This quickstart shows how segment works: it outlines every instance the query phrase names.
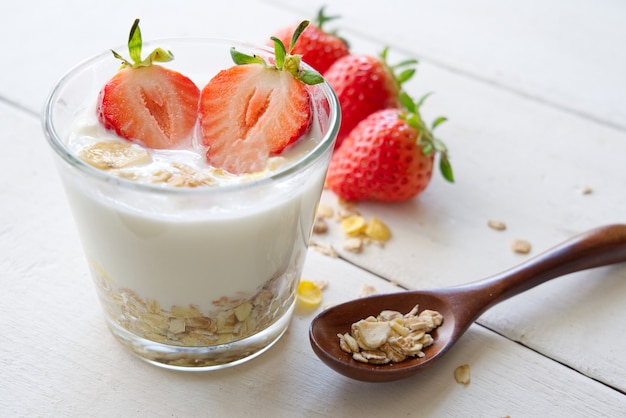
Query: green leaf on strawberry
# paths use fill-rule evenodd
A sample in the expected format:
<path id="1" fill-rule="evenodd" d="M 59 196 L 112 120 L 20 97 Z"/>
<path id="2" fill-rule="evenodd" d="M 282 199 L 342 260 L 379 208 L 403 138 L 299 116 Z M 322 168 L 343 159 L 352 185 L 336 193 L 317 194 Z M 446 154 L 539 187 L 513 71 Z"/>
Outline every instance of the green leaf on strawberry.
<path id="1" fill-rule="evenodd" d="M 447 153 L 442 153 L 440 156 L 440 160 L 439 165 L 440 171 L 445 179 L 451 182 L 454 182 L 454 178 L 452 168 L 449 160 L 447 156 Z"/>
<path id="2" fill-rule="evenodd" d="M 292 54 L 293 49 L 299 37 L 310 22 L 305 20 L 299 24 L 292 36 L 288 50 L 280 39 L 276 37 L 270 37 L 274 44 L 274 68 L 280 71 L 285 71 L 291 74 L 297 79 L 308 85 L 314 85 L 324 82 L 324 78 L 317 71 L 302 68 L 301 61 L 301 55 L 297 54 Z M 240 52 L 233 48 L 231 50 L 231 56 L 236 65 L 242 65 L 256 63 L 271 67 L 263 58 L 257 55 L 248 55 Z"/>
<path id="3" fill-rule="evenodd" d="M 143 43 L 141 33 L 139 26 L 139 19 L 135 19 L 130 31 L 128 43 L 129 54 L 132 61 L 128 61 L 115 51 L 112 50 L 113 55 L 122 61 L 122 68 L 129 66 L 133 68 L 144 67 L 149 67 L 155 62 L 168 62 L 174 59 L 172 52 L 159 48 L 154 49 L 145 59 L 141 60 L 142 49 Z"/>
<path id="4" fill-rule="evenodd" d="M 389 64 L 387 59 L 389 48 L 385 47 L 380 55 L 382 61 L 389 70 L 399 87 L 404 83 L 413 77 L 416 72 L 416 68 L 414 66 L 419 62 L 415 59 L 408 59 L 392 65 Z"/>
<path id="5" fill-rule="evenodd" d="M 405 91 L 401 91 L 399 97 L 402 105 L 406 111 L 399 115 L 407 124 L 415 129 L 419 132 L 417 143 L 422 149 L 423 155 L 439 154 L 440 161 L 439 166 L 442 176 L 448 181 L 454 183 L 454 177 L 452 167 L 448 155 L 448 150 L 444 142 L 437 138 L 433 134 L 433 130 L 448 119 L 442 116 L 436 118 L 431 124 L 429 129 L 424 122 L 420 113 L 420 108 L 426 100 L 432 93 L 428 93 L 424 95 L 416 102 Z"/>
<path id="6" fill-rule="evenodd" d="M 440 124 L 448 120 L 446 119 L 448 118 L 441 116 L 440 116 L 433 121 L 431 125 L 431 130 L 432 130 L 438 126 Z"/>
<path id="7" fill-rule="evenodd" d="M 319 11 L 316 18 L 311 24 L 308 24 L 299 31 L 298 27 L 303 25 L 290 25 L 277 30 L 272 38 L 272 46 L 274 38 L 280 39 L 285 45 L 289 45 L 289 49 L 292 54 L 297 54 L 301 56 L 303 61 L 307 63 L 317 71 L 323 73 L 338 59 L 349 54 L 349 46 L 346 40 L 342 38 L 334 31 L 329 31 L 324 28 L 326 22 L 336 19 L 339 16 L 327 16 L 324 12 L 323 6 Z"/>
<path id="8" fill-rule="evenodd" d="M 293 51 L 294 48 L 297 41 L 304 31 L 308 26 L 310 22 L 306 20 L 304 20 L 297 26 L 291 37 L 289 45 L 289 52 Z M 276 41 L 279 40 L 278 44 L 282 44 L 281 40 L 275 37 L 271 37 L 275 44 L 276 46 Z"/>
<path id="9" fill-rule="evenodd" d="M 182 74 L 154 63 L 172 61 L 173 53 L 158 47 L 142 60 L 142 39 L 137 18 L 131 27 L 128 43 L 130 61 L 113 51 L 114 57 L 122 61 L 121 67 L 115 75 L 109 79 L 100 91 L 96 108 L 98 119 L 105 128 L 113 131 L 123 139 L 154 149 L 170 149 L 179 148 L 190 142 L 192 131 L 196 124 L 198 102 L 200 91 L 193 81 Z"/>
<path id="10" fill-rule="evenodd" d="M 322 29 L 326 22 L 334 20 L 339 18 L 340 16 L 336 15 L 332 16 L 329 16 L 325 14 L 325 6 L 324 6 L 319 9 L 316 18 L 314 22 L 315 24 L 318 28 Z"/>
<path id="11" fill-rule="evenodd" d="M 256 64 L 266 64 L 262 57 L 255 55 L 249 55 L 239 52 L 233 46 L 230 51 L 231 53 L 231 57 L 237 65 Z"/>

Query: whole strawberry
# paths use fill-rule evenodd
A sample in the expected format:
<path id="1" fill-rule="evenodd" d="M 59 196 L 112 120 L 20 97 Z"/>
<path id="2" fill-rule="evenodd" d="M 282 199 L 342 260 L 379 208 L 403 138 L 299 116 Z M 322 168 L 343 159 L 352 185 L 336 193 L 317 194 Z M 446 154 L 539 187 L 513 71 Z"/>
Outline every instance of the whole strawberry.
<path id="1" fill-rule="evenodd" d="M 324 24 L 329 21 L 337 18 L 337 16 L 326 16 L 324 13 L 324 8 L 321 8 L 316 19 L 307 27 L 299 37 L 293 48 L 292 53 L 301 55 L 303 61 L 322 74 L 338 59 L 349 54 L 349 46 L 346 41 L 341 38 L 334 32 L 328 32 L 323 29 Z M 288 45 L 297 25 L 281 28 L 273 36 L 282 41 L 284 45 Z"/>
<path id="2" fill-rule="evenodd" d="M 424 190 L 430 182 L 436 152 L 440 153 L 440 168 L 443 175 L 450 182 L 454 181 L 445 145 L 439 140 L 433 137 L 431 130 L 426 127 L 420 117 L 417 108 L 414 103 L 410 110 L 384 109 L 374 112 L 362 121 L 353 129 L 340 148 L 336 150 L 332 158 L 325 185 L 342 199 L 352 201 L 368 200 L 386 202 L 396 202 L 408 200 L 416 196 Z M 431 129 L 446 119 L 438 118 L 433 124 Z"/>
<path id="3" fill-rule="evenodd" d="M 378 57 L 367 55 L 349 55 L 339 59 L 324 73 L 324 77 L 336 93 L 341 107 L 342 121 L 336 143 L 336 149 L 340 146 L 343 140 L 358 123 L 377 110 L 388 108 L 396 108 L 400 107 L 399 95 L 401 90 L 401 84 L 413 76 L 415 69 L 411 67 L 403 69 L 403 67 L 415 65 L 416 60 L 408 60 L 391 67 L 387 64 L 387 49 Z M 394 70 L 400 70 L 398 75 L 394 74 Z"/>
<path id="4" fill-rule="evenodd" d="M 155 149 L 168 149 L 177 148 L 189 141 L 196 122 L 200 90 L 189 78 L 177 72 L 153 63 L 170 61 L 174 58 L 171 52 L 158 48 L 142 60 L 142 39 L 137 18 L 132 26 L 128 42 L 128 48 L 132 62 L 125 59 L 113 50 L 113 55 L 122 61 L 122 67 L 103 87 L 99 94 L 97 106 L 98 119 L 105 128 L 115 131 L 122 138 Z"/>

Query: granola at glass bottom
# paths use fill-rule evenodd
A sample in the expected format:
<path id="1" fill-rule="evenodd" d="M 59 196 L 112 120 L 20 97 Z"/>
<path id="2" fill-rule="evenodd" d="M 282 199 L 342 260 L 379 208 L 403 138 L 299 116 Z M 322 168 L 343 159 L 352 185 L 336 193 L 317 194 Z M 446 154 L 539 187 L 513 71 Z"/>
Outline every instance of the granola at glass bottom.
<path id="1" fill-rule="evenodd" d="M 214 308 L 208 312 L 204 312 L 194 305 L 172 306 L 169 310 L 159 305 L 158 301 L 151 299 L 143 299 L 130 289 L 116 287 L 115 283 L 97 263 L 89 261 L 101 302 L 108 316 L 126 330 L 140 337 L 163 344 L 192 347 L 225 344 L 245 338 L 263 330 L 286 312 L 294 299 L 295 285 L 295 274 L 285 273 L 267 282 L 254 294 L 247 297 L 234 297 L 224 296 L 212 302 Z M 280 282 L 288 282 L 285 290 L 280 289 Z"/>

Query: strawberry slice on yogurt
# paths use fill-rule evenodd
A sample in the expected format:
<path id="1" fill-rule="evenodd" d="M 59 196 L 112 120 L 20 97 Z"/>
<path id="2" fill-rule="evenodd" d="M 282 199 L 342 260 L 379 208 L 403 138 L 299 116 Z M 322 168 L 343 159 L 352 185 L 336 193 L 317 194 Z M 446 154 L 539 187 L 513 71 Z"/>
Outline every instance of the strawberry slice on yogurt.
<path id="1" fill-rule="evenodd" d="M 97 112 L 98 118 L 105 128 L 115 131 L 121 138 L 155 149 L 172 149 L 179 148 L 190 142 L 197 119 L 198 102 L 200 90 L 191 79 L 177 72 L 153 63 L 170 61 L 174 58 L 171 52 L 158 48 L 151 52 L 147 58 L 141 59 L 142 42 L 138 18 L 131 28 L 128 44 L 129 51 L 132 62 L 125 59 L 113 50 L 113 55 L 122 61 L 121 68 L 104 86 L 100 92 L 97 104 Z"/>
<path id="2" fill-rule="evenodd" d="M 295 31 L 288 52 L 281 40 L 274 37 L 274 62 L 270 63 L 258 55 L 250 56 L 231 48 L 231 56 L 236 65 L 221 71 L 211 79 L 201 92 L 199 108 L 200 127 L 202 143 L 207 147 L 206 160 L 211 165 L 236 175 L 263 171 L 269 157 L 280 153 L 308 131 L 312 118 L 312 107 L 311 98 L 306 86 L 323 82 L 322 76 L 316 72 L 301 68 L 301 56 L 291 54 L 294 44 L 309 22 L 304 20 Z"/>

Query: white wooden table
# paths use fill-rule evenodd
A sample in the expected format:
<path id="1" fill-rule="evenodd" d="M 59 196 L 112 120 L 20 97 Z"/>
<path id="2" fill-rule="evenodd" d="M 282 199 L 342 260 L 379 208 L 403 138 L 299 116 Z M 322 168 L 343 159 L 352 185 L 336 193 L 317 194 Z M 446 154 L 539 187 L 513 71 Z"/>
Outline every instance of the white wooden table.
<path id="1" fill-rule="evenodd" d="M 424 374 L 395 383 L 371 384 L 350 380 L 325 367 L 309 347 L 307 332 L 313 314 L 298 312 L 286 336 L 266 354 L 241 366 L 212 373 L 180 373 L 155 368 L 126 353 L 106 329 L 58 177 L 40 125 L 40 109 L 54 82 L 76 62 L 124 42 L 131 20 L 141 17 L 144 37 L 211 36 L 263 43 L 275 28 L 313 16 L 323 2 L 315 0 L 302 5 L 284 0 L 212 2 L 121 1 L 77 2 L 24 0 L 0 5 L 0 173 L 0 415 L 5 416 L 470 416 L 490 417 L 513 416 L 626 416 L 626 265 L 601 268 L 554 280 L 495 307 L 479 319 L 446 358 Z M 420 60 L 418 75 L 406 88 L 414 95 L 435 91 L 423 109 L 429 119 L 444 113 L 450 121 L 437 129 L 450 148 L 458 183 L 450 186 L 437 177 L 421 197 L 398 205 L 358 204 L 364 216 L 378 216 L 390 226 L 395 237 L 382 249 L 371 245 L 361 255 L 342 252 L 342 233 L 333 223 L 330 234 L 315 239 L 339 248 L 340 258 L 329 258 L 311 249 L 303 277 L 329 281 L 323 304 L 354 299 L 365 283 L 382 292 L 399 290 L 394 281 L 408 288 L 430 288 L 464 283 L 502 271 L 582 231 L 599 225 L 626 221 L 626 3 L 607 0 L 508 1 L 460 0 L 379 2 L 346 0 L 328 5 L 327 12 L 343 16 L 335 25 L 352 43 L 353 52 L 377 53 L 387 44 L 396 58 L 414 57 Z M 472 380 L 467 387 L 454 382 L 453 370 L 464 362 L 471 366 Z M 513 253 L 508 246 L 513 238 L 529 239 L 534 249 L 528 257 Z M 485 225 L 492 218 L 507 222 L 507 231 L 496 232 Z M 335 196 L 325 193 L 324 202 L 335 206 Z"/>

